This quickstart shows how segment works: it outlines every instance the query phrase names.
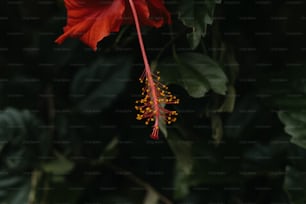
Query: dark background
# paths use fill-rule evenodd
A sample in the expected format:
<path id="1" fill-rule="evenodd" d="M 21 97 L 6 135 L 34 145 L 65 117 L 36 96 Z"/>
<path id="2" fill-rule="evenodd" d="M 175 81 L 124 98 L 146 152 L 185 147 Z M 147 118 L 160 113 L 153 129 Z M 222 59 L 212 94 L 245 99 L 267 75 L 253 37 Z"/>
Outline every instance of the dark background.
<path id="1" fill-rule="evenodd" d="M 220 4 L 215 1 L 165 1 L 172 15 L 173 24 L 159 29 L 142 27 L 143 34 L 149 59 L 161 73 L 162 80 L 180 100 L 180 105 L 166 107 L 179 113 L 178 121 L 160 133 L 160 139 L 156 141 L 150 139 L 151 128 L 136 120 L 135 101 L 140 99 L 142 85 L 138 79 L 144 69 L 134 25 L 124 25 L 119 33 L 114 33 L 100 42 L 98 51 L 94 52 L 76 39 L 69 39 L 60 46 L 53 42 L 61 33 L 66 21 L 65 9 L 62 0 L 0 0 L 0 10 L 0 200 L 0 204 L 54 204 L 134 204 L 176 203 L 181 204 L 227 203 L 232 204 L 252 203 L 267 204 L 306 203 L 306 111 L 306 81 L 305 60 L 306 2 L 278 0 L 253 1 L 223 0 Z M 194 29 L 195 24 L 205 28 L 208 23 L 207 31 Z M 174 53 L 178 56 L 180 63 L 173 61 Z M 202 36 L 192 38 L 199 32 Z"/>

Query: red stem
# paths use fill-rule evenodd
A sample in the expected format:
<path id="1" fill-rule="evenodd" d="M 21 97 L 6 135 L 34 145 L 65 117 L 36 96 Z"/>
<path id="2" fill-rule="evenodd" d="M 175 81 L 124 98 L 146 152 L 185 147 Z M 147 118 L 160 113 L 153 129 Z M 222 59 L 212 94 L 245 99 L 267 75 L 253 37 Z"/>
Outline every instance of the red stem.
<path id="1" fill-rule="evenodd" d="M 133 16 L 135 22 L 138 38 L 143 59 L 144 62 L 146 75 L 148 82 L 149 89 L 151 90 L 153 104 L 153 108 L 155 116 L 155 122 L 153 126 L 153 131 L 151 135 L 151 138 L 154 139 L 158 139 L 158 131 L 159 117 L 160 113 L 158 101 L 157 92 L 154 81 L 153 80 L 151 69 L 148 61 L 146 53 L 145 48 L 142 37 L 141 28 L 140 30 L 140 25 L 137 13 L 133 0 L 129 0 L 129 2 Z"/>

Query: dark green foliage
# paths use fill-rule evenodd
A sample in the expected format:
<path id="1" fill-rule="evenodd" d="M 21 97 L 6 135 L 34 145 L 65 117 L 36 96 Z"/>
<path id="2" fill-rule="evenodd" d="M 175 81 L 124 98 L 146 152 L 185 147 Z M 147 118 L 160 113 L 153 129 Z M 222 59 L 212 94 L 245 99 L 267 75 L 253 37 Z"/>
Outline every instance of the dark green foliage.
<path id="1" fill-rule="evenodd" d="M 85 112 L 92 111 L 102 111 L 106 108 L 111 105 L 112 101 L 122 92 L 125 86 L 129 80 L 129 72 L 132 65 L 131 58 L 125 56 L 119 57 L 105 57 L 97 60 L 90 66 L 86 70 L 86 68 L 79 71 L 74 78 L 72 83 L 70 92 L 71 94 L 71 99 L 78 109 Z"/>
<path id="2" fill-rule="evenodd" d="M 175 56 L 174 59 L 166 60 L 160 63 L 159 68 L 162 72 L 161 75 L 161 79 L 164 83 L 169 84 L 178 84 L 186 90 L 190 96 L 197 98 L 203 97 L 209 90 L 213 90 L 216 93 L 224 95 L 226 93 L 228 80 L 221 67 L 215 62 L 207 56 L 196 53 L 184 53 Z"/>
<path id="3" fill-rule="evenodd" d="M 279 116 L 281 120 L 285 125 L 285 132 L 292 136 L 291 141 L 293 143 L 301 147 L 306 149 L 306 136 L 305 138 L 306 130 L 306 113 L 302 111 L 298 112 L 281 112 L 280 111 Z"/>
<path id="4" fill-rule="evenodd" d="M 0 178 L 0 198 L 2 202 L 16 204 L 23 203 L 27 203 L 30 190 L 31 171 L 40 164 L 40 163 L 48 153 L 49 146 L 49 142 L 44 133 L 43 127 L 29 111 L 20 111 L 10 108 L 8 108 L 0 114 L 0 126 L 1 130 L 0 135 L 0 158 L 1 164 L 0 169 L 1 173 Z"/>
<path id="5" fill-rule="evenodd" d="M 211 25 L 213 22 L 214 12 L 216 4 L 221 2 L 221 0 L 189 0 L 191 1 L 180 0 L 179 3 L 178 10 L 178 14 L 179 18 L 183 23 L 185 25 L 188 27 L 193 28 L 191 32 L 187 34 L 187 38 L 192 49 L 193 48 L 194 49 L 200 44 L 201 38 L 205 36 L 207 31 L 207 24 Z"/>
<path id="6" fill-rule="evenodd" d="M 306 28 L 304 24 L 306 5 L 303 1 L 273 1 L 187 0 L 165 1 L 172 14 L 173 24 L 159 29 L 142 27 L 147 53 L 153 69 L 160 72 L 161 82 L 169 86 L 169 90 L 180 99 L 180 104 L 165 107 L 179 113 L 177 122 L 170 126 L 161 123 L 160 141 L 153 141 L 149 137 L 152 128 L 136 120 L 135 101 L 140 99 L 142 85 L 138 81 L 144 67 L 134 26 L 126 25 L 99 43 L 98 51 L 94 52 L 76 39 L 69 39 L 61 45 L 53 43 L 65 24 L 65 9 L 62 1 L 5 1 L 0 1 L 0 24 L 5 30 L 0 35 L 0 204 L 91 204 L 95 203 L 110 204 L 195 204 L 218 203 L 234 204 L 249 203 L 271 204 L 282 203 L 302 204 L 306 202 L 306 99 L 305 38 Z M 287 20 L 280 20 L 276 17 L 283 17 Z"/>

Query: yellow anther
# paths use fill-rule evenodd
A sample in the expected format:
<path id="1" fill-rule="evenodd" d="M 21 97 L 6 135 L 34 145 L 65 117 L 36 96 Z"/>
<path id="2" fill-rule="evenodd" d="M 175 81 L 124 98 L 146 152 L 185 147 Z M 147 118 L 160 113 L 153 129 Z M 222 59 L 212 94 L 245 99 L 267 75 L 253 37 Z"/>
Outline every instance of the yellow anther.
<path id="1" fill-rule="evenodd" d="M 140 78 L 140 82 L 144 82 L 145 86 L 140 90 L 143 90 L 141 94 L 143 98 L 136 101 L 137 106 L 136 104 L 135 108 L 139 113 L 136 118 L 138 120 L 144 120 L 146 125 L 148 125 L 156 120 L 156 118 L 160 118 L 164 119 L 166 124 L 170 124 L 176 121 L 176 116 L 178 115 L 176 111 L 169 111 L 164 107 L 168 104 L 178 104 L 179 100 L 168 91 L 168 87 L 160 83 L 159 81 L 161 78 L 158 71 L 157 74 L 153 76 L 153 85 L 148 83 L 148 79 L 144 77 Z M 156 96 L 156 99 L 151 97 Z M 156 101 L 159 104 L 155 104 Z M 154 126 L 154 127 L 156 131 L 156 127 Z"/>

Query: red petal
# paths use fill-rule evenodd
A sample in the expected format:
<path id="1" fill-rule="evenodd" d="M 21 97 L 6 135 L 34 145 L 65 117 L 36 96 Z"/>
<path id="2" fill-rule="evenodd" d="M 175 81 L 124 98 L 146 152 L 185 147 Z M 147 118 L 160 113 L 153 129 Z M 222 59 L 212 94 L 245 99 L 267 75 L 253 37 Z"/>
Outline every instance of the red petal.
<path id="1" fill-rule="evenodd" d="M 167 23 L 171 23 L 171 16 L 170 14 L 163 4 L 163 0 L 134 0 L 135 7 L 139 18 L 140 24 L 150 26 L 157 27 L 157 28 L 162 26 L 165 22 Z M 128 6 L 125 12 L 125 19 L 126 17 L 125 23 L 133 23 L 131 11 L 129 6 Z"/>
<path id="2" fill-rule="evenodd" d="M 83 42 L 89 46 L 94 50 L 98 49 L 97 48 L 97 43 L 112 32 L 118 32 L 123 20 L 122 17 L 125 10 L 125 4 L 124 0 L 98 1 L 100 0 L 65 0 L 65 3 L 67 11 L 67 24 L 64 28 L 64 33 L 58 38 L 56 40 L 57 43 L 61 43 L 68 37 L 73 37 L 80 38 Z"/>
<path id="3" fill-rule="evenodd" d="M 163 23 L 167 23 L 170 24 L 171 22 L 171 15 L 168 11 L 164 5 L 164 4 L 162 0 L 148 0 L 148 4 L 150 12 L 150 17 L 154 19 L 154 18 L 162 20 Z"/>

